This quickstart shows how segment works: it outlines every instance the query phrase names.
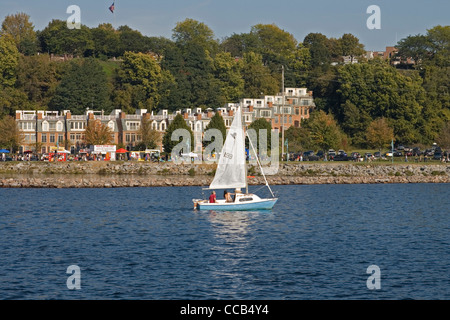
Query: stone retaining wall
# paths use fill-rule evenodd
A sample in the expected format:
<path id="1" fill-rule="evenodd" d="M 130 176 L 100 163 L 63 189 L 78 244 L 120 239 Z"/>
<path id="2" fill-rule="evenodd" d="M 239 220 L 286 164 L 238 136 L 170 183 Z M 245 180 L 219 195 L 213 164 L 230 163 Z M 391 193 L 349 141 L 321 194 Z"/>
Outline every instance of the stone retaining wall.
<path id="1" fill-rule="evenodd" d="M 89 188 L 130 187 L 173 186 L 208 186 L 214 175 L 215 165 L 196 165 L 192 164 L 182 165 L 175 165 L 171 163 L 112 162 L 67 162 L 59 163 L 37 162 L 5 162 L 0 164 L 0 187 L 31 188 Z M 325 163 L 297 163 L 281 164 L 276 175 L 267 175 L 267 181 L 272 185 L 305 184 L 355 184 L 378 183 L 450 183 L 450 164 L 383 164 Z M 249 166 L 249 175 L 253 177 L 249 179 L 249 185 L 260 185 L 265 183 L 257 167 Z M 265 172 L 271 171 L 266 167 Z"/>

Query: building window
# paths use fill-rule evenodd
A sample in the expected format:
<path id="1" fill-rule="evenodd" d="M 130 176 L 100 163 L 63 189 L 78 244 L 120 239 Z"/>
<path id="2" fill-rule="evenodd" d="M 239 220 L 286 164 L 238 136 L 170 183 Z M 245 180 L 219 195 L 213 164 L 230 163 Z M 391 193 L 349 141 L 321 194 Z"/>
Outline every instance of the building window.
<path id="1" fill-rule="evenodd" d="M 70 122 L 70 129 L 73 130 L 84 130 L 85 128 L 85 122 Z"/>
<path id="2" fill-rule="evenodd" d="M 62 143 L 64 141 L 64 137 L 63 134 L 59 134 L 58 137 L 58 143 Z"/>
<path id="3" fill-rule="evenodd" d="M 35 142 L 36 140 L 35 141 L 36 137 L 35 134 L 25 134 L 24 137 L 24 139 L 26 143 Z"/>
<path id="4" fill-rule="evenodd" d="M 70 139 L 71 141 L 75 141 L 75 134 L 70 134 Z"/>
<path id="5" fill-rule="evenodd" d="M 55 143 L 55 134 L 50 134 L 50 143 Z"/>
<path id="6" fill-rule="evenodd" d="M 49 131 L 49 126 L 48 122 L 44 121 L 42 124 L 42 131 Z"/>
<path id="7" fill-rule="evenodd" d="M 298 115 L 300 114 L 300 112 L 299 108 L 295 108 L 295 114 Z"/>
<path id="8" fill-rule="evenodd" d="M 301 105 L 304 106 L 309 106 L 310 104 L 310 100 L 306 99 L 302 99 L 301 101 Z"/>
<path id="9" fill-rule="evenodd" d="M 269 110 L 261 110 L 260 112 L 260 116 L 263 117 L 271 117 L 271 111 Z"/>
<path id="10" fill-rule="evenodd" d="M 57 122 L 56 127 L 57 127 L 57 131 L 63 131 L 63 126 L 61 122 Z"/>
<path id="11" fill-rule="evenodd" d="M 283 109 L 283 113 L 286 114 L 290 114 L 291 112 L 291 108 L 289 107 L 283 107 L 285 108 L 281 108 Z"/>
<path id="12" fill-rule="evenodd" d="M 126 122 L 127 130 L 131 131 L 135 131 L 139 130 L 140 126 L 140 121 L 128 121 Z"/>
<path id="13" fill-rule="evenodd" d="M 46 143 L 47 141 L 47 134 L 42 134 L 41 137 L 41 142 Z"/>
<path id="14" fill-rule="evenodd" d="M 23 131 L 34 131 L 36 128 L 35 122 L 21 122 L 19 125 L 19 129 L 21 129 Z"/>
<path id="15" fill-rule="evenodd" d="M 56 123 L 52 122 L 54 123 L 49 123 L 49 131 L 55 131 L 56 129 Z"/>

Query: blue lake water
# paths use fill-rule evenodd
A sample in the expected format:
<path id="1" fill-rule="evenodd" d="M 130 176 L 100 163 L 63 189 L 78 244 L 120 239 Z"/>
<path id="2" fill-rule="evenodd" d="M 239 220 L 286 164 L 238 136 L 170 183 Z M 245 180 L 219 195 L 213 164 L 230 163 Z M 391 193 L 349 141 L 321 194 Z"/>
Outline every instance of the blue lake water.
<path id="1" fill-rule="evenodd" d="M 343 185 L 273 186 L 274 190 L 281 198 L 273 210 L 257 212 L 222 212 L 194 211 L 191 200 L 202 195 L 201 187 L 98 189 L 0 189 L 0 299 L 114 299 L 187 300 L 214 299 L 259 300 L 345 299 L 450 299 L 450 184 L 380 184 L 376 185 Z M 72 265 L 79 266 L 81 290 L 68 290 L 66 269 Z M 378 265 L 380 289 L 369 290 L 367 267 Z M 265 195 L 266 190 L 261 190 L 260 195 Z"/>

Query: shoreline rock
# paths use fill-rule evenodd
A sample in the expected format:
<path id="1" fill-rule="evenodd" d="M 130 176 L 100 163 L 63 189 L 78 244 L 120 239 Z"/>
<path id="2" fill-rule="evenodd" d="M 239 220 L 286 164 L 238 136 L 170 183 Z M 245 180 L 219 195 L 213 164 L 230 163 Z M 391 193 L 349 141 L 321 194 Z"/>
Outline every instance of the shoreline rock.
<path id="1" fill-rule="evenodd" d="M 0 188 L 102 188 L 192 186 L 207 186 L 212 181 L 216 165 L 212 164 L 193 164 L 175 165 L 171 163 L 111 162 L 71 162 L 59 163 L 37 162 L 0 163 Z M 308 163 L 296 162 L 279 164 L 278 171 L 275 175 L 266 175 L 269 185 L 301 185 L 324 184 L 377 184 L 400 183 L 450 183 L 450 164 L 425 163 L 405 164 L 367 163 L 362 164 L 325 162 L 315 163 Z M 249 165 L 249 185 L 264 185 L 264 180 L 257 167 Z"/>

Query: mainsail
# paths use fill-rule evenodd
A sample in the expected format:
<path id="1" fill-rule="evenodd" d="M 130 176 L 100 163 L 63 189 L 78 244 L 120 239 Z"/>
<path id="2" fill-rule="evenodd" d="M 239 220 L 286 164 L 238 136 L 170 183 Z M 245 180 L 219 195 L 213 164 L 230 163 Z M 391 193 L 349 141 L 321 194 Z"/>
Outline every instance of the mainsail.
<path id="1" fill-rule="evenodd" d="M 241 109 L 239 106 L 236 111 L 235 116 L 226 138 L 219 160 L 214 179 L 210 185 L 209 189 L 245 188 L 247 183 L 246 178 L 246 164 L 244 132 L 243 130 L 242 121 Z"/>

